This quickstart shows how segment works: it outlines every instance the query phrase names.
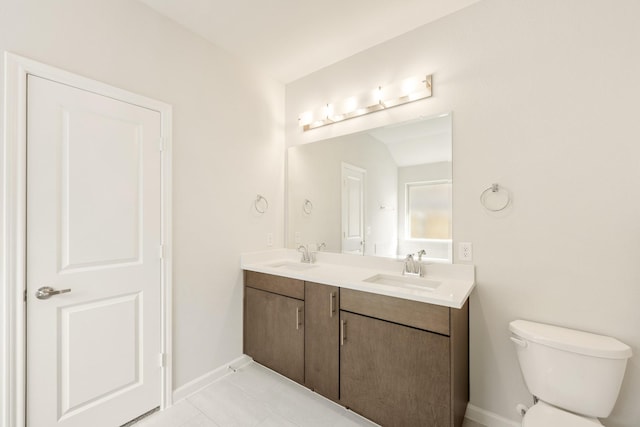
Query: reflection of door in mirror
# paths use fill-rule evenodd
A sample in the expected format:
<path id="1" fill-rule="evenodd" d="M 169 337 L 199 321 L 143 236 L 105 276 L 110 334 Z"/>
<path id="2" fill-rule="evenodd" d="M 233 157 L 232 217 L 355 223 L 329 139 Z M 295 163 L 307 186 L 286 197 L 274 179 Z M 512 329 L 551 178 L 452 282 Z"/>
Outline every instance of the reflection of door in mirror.
<path id="1" fill-rule="evenodd" d="M 364 192 L 366 176 L 366 170 L 343 162 L 342 169 L 342 253 L 364 254 L 365 237 L 364 234 Z"/>

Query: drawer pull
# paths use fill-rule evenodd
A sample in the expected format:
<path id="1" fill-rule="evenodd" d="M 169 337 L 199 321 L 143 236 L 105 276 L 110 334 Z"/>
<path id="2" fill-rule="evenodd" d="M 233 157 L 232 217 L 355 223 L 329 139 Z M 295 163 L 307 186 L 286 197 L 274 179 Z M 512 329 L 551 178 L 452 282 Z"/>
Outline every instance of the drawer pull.
<path id="1" fill-rule="evenodd" d="M 333 316 L 335 312 L 335 304 L 336 294 L 335 292 L 331 292 L 330 295 L 330 317 L 334 317 Z"/>
<path id="2" fill-rule="evenodd" d="M 299 330 L 301 325 L 300 319 L 301 309 L 300 307 L 296 307 L 296 330 Z"/>

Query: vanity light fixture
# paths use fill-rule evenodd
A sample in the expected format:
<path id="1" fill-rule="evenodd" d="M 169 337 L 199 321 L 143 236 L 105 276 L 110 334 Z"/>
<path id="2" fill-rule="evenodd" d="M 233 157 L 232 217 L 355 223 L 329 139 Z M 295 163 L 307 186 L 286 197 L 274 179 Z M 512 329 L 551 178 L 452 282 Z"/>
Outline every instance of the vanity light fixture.
<path id="1" fill-rule="evenodd" d="M 386 86 L 379 86 L 371 91 L 355 96 L 350 97 L 338 103 L 327 103 L 316 111 L 308 111 L 299 115 L 299 125 L 306 131 L 334 123 L 405 104 L 432 96 L 432 75 L 410 78 L 397 83 Z"/>

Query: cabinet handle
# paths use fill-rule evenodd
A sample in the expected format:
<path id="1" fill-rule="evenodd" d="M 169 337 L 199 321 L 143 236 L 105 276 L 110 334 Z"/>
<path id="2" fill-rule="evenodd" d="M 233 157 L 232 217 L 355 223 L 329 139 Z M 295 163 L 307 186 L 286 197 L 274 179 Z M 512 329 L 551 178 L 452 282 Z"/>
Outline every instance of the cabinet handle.
<path id="1" fill-rule="evenodd" d="M 341 332 L 340 345 L 342 346 L 346 340 L 346 323 L 348 323 L 344 320 L 341 320 Z"/>
<path id="2" fill-rule="evenodd" d="M 336 294 L 335 292 L 331 292 L 330 295 L 330 317 L 334 317 L 333 316 L 335 312 L 335 302 Z"/>
<path id="3" fill-rule="evenodd" d="M 296 307 L 296 330 L 299 330 L 301 325 L 300 321 L 300 317 L 301 309 L 300 307 Z"/>

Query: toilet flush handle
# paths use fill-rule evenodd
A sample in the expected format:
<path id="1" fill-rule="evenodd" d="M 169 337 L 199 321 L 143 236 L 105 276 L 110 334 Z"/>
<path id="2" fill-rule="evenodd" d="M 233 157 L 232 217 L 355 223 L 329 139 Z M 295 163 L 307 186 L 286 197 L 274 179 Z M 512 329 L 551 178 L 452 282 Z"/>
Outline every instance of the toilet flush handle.
<path id="1" fill-rule="evenodd" d="M 511 341 L 512 341 L 519 346 L 523 347 L 527 347 L 527 341 L 512 336 L 511 338 L 510 336 Z"/>

